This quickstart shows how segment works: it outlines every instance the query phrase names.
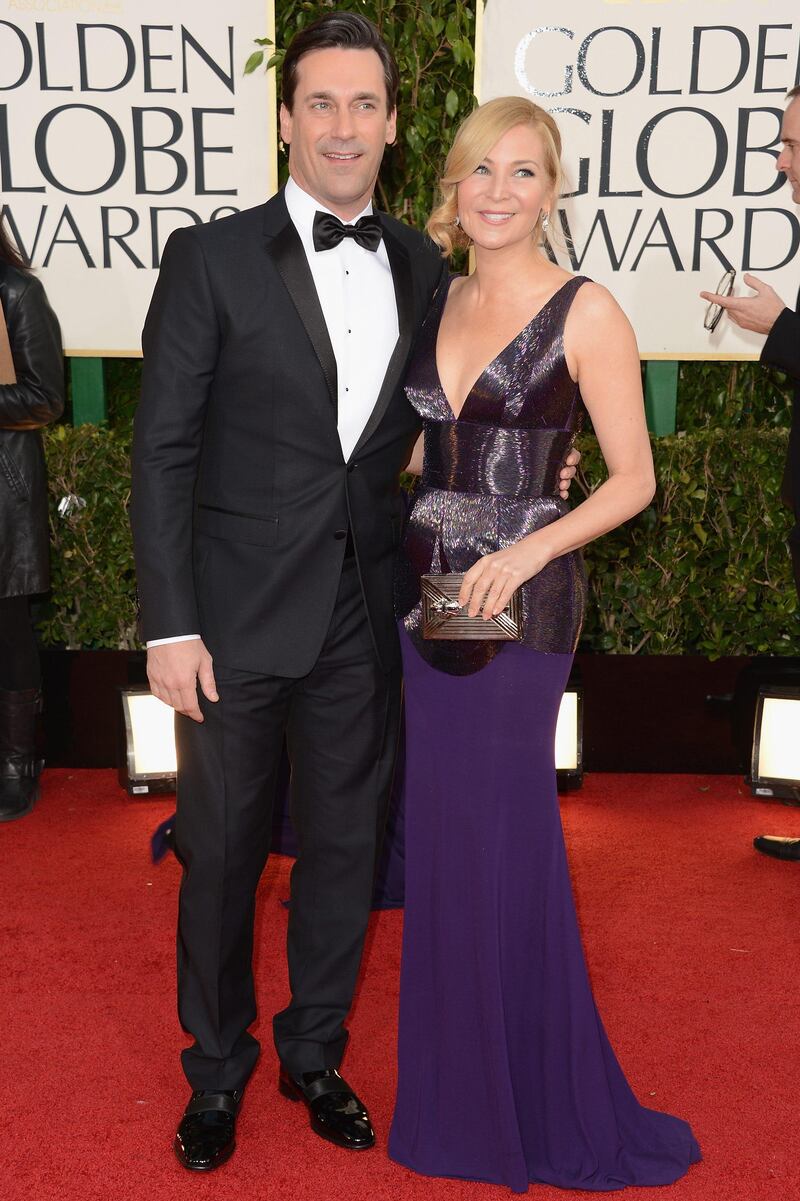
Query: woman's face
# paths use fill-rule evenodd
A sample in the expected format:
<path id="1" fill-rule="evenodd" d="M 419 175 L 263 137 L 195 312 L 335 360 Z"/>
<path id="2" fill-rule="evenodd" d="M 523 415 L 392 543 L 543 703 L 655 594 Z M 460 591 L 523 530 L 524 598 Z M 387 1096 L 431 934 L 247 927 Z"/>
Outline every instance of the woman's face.
<path id="1" fill-rule="evenodd" d="M 501 136 L 473 173 L 457 185 L 458 212 L 462 228 L 478 247 L 499 248 L 530 239 L 542 211 L 548 212 L 552 201 L 552 184 L 546 171 L 544 145 L 538 132 L 529 126 L 519 124 Z"/>

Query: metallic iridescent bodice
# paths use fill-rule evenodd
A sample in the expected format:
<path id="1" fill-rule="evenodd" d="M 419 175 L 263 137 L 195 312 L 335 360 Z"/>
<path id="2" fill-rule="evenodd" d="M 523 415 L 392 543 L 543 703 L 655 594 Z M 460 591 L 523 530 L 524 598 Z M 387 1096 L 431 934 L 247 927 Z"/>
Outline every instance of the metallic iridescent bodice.
<path id="1" fill-rule="evenodd" d="M 508 546 L 565 514 L 570 506 L 558 496 L 558 474 L 582 421 L 584 410 L 578 387 L 569 375 L 562 346 L 566 314 L 585 277 L 575 277 L 567 282 L 486 368 L 471 389 L 456 419 L 443 390 L 436 365 L 436 343 L 448 288 L 441 289 L 422 328 L 406 382 L 407 397 L 424 420 L 424 469 L 413 495 L 396 577 L 396 611 L 420 654 L 435 667 L 451 674 L 469 674 L 485 666 L 505 646 L 502 642 L 424 640 L 421 635 L 420 576 L 427 572 L 464 572 L 481 556 Z M 523 642 L 536 650 L 553 653 L 573 652 L 581 630 L 587 585 L 579 551 L 556 558 L 522 587 Z"/>

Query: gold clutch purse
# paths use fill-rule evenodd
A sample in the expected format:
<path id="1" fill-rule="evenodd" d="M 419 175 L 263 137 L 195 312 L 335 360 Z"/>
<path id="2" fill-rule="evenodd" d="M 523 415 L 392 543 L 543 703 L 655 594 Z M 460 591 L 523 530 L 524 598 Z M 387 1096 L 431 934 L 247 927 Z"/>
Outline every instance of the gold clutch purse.
<path id="1" fill-rule="evenodd" d="M 522 609 L 519 590 L 514 593 L 505 609 L 498 615 L 486 622 L 481 614 L 473 618 L 457 602 L 464 576 L 463 572 L 443 574 L 429 574 L 421 576 L 422 630 L 424 639 L 473 640 L 496 640 L 519 641 L 522 636 Z"/>

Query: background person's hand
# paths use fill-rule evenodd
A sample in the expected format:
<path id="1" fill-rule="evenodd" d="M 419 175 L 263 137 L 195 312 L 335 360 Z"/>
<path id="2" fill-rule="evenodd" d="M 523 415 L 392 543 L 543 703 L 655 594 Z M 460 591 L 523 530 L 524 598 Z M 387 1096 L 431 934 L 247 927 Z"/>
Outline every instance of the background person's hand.
<path id="1" fill-rule="evenodd" d="M 152 693 L 172 708 L 198 722 L 205 720 L 198 705 L 197 690 L 198 680 L 204 696 L 211 702 L 219 700 L 212 667 L 212 658 L 201 640 L 193 639 L 150 647 L 147 652 L 147 672 Z"/>
<path id="2" fill-rule="evenodd" d="M 569 453 L 561 469 L 559 477 L 559 492 L 562 499 L 568 499 L 571 482 L 575 476 L 577 471 L 577 467 L 581 458 L 581 454 L 577 449 L 573 448 Z"/>
<path id="3" fill-rule="evenodd" d="M 736 326 L 743 329 L 767 335 L 786 306 L 772 287 L 751 274 L 745 273 L 743 277 L 744 283 L 755 292 L 755 296 L 725 296 L 701 290 L 700 296 L 707 301 L 721 306 Z"/>

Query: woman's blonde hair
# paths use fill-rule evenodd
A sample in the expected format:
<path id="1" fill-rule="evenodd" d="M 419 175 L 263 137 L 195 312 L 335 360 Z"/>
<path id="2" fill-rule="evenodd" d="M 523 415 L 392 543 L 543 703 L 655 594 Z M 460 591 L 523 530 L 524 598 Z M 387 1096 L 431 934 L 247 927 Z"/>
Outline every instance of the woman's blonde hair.
<path id="1" fill-rule="evenodd" d="M 561 138 L 557 124 L 546 110 L 526 98 L 518 97 L 499 97 L 476 108 L 459 126 L 446 161 L 443 175 L 439 182 L 439 202 L 431 214 L 426 226 L 427 233 L 440 247 L 445 258 L 455 250 L 469 245 L 469 238 L 455 222 L 457 214 L 457 185 L 475 171 L 499 139 L 511 129 L 521 125 L 530 127 L 540 135 L 544 150 L 544 167 L 552 188 L 553 199 L 549 212 L 550 223 L 554 221 L 557 201 L 562 189 Z M 534 231 L 537 241 L 541 240 L 541 216 Z"/>

